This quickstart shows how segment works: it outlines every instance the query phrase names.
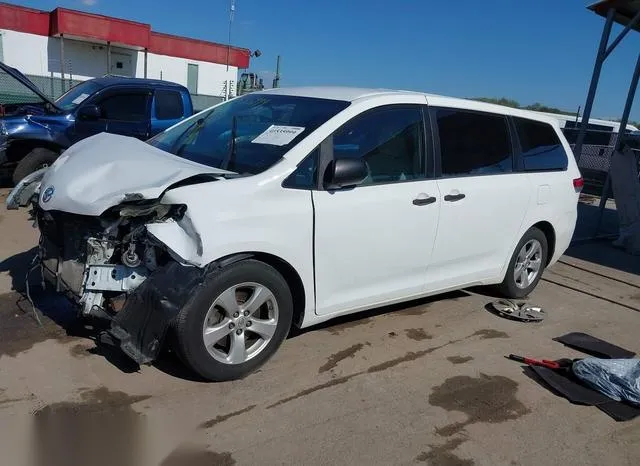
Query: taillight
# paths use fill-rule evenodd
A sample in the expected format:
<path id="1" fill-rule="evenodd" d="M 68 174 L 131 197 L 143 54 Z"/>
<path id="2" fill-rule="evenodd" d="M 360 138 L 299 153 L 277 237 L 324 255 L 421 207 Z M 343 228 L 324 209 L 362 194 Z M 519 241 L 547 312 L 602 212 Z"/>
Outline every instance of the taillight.
<path id="1" fill-rule="evenodd" d="M 574 179 L 573 180 L 573 185 L 576 192 L 581 192 L 584 186 L 584 181 L 582 177 Z"/>

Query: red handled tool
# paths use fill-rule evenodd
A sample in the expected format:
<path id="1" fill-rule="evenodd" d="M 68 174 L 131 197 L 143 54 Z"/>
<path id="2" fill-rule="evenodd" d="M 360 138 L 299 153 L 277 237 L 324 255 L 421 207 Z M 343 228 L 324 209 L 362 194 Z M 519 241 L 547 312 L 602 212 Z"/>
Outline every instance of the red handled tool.
<path id="1" fill-rule="evenodd" d="M 511 354 L 507 357 L 512 360 L 524 363 L 528 365 L 532 365 L 546 367 L 552 369 L 560 369 L 562 366 L 558 362 L 549 360 L 538 360 L 522 356 Z"/>

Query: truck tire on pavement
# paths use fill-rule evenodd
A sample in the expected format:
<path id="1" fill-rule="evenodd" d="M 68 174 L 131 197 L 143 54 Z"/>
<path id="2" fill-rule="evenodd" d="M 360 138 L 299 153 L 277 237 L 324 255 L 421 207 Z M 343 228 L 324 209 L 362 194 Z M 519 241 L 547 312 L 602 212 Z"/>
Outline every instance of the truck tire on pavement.
<path id="1" fill-rule="evenodd" d="M 25 177 L 37 170 L 53 164 L 60 154 L 46 148 L 35 148 L 30 152 L 20 161 L 15 169 L 13 176 L 13 182 L 16 184 Z"/>

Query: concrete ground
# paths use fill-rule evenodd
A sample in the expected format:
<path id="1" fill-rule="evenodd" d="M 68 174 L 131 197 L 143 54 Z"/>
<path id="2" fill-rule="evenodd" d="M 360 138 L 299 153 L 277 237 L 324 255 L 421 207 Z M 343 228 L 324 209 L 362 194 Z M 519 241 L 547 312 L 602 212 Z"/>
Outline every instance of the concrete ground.
<path id="1" fill-rule="evenodd" d="M 52 305 L 39 328 L 28 303 L 19 292 L 37 238 L 24 212 L 0 211 L 0 450 L 3 465 L 186 465 L 302 464 L 567 465 L 640 465 L 640 418 L 619 424 L 594 407 L 576 406 L 556 396 L 524 373 L 521 365 L 503 357 L 511 352 L 541 358 L 578 357 L 582 355 L 551 340 L 570 331 L 584 331 L 640 353 L 640 262 L 602 242 L 580 243 L 546 274 L 530 301 L 543 306 L 548 315 L 542 323 L 528 324 L 502 319 L 484 309 L 491 298 L 473 290 L 365 313 L 305 331 L 288 339 L 274 358 L 256 373 L 243 380 L 227 383 L 204 383 L 185 370 L 174 355 L 167 353 L 155 365 L 138 370 L 116 354 L 101 354 L 92 341 L 93 331 L 73 324 L 64 306 Z M 581 207 L 581 226 L 576 236 L 588 233 L 596 208 L 586 200 Z M 608 211 L 606 228 L 615 228 L 615 211 Z"/>

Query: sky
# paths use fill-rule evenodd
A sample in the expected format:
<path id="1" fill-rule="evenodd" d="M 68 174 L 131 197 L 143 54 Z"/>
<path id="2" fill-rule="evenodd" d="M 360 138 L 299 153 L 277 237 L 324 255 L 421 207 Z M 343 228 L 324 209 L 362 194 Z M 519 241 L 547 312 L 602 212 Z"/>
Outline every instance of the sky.
<path id="1" fill-rule="evenodd" d="M 459 97 L 508 97 L 524 105 L 536 102 L 571 111 L 584 106 L 604 19 L 586 8 L 593 0 L 457 0 L 235 0 L 235 13 L 231 31 L 232 44 L 262 52 L 261 57 L 252 59 L 251 70 L 261 74 L 266 83 L 271 83 L 277 55 L 281 55 L 281 86 L 338 85 L 415 90 Z M 12 3 L 48 10 L 65 7 L 149 23 L 155 31 L 187 36 L 227 44 L 230 0 L 184 0 L 180 2 L 164 0 L 20 0 Z M 603 118 L 619 118 L 622 113 L 633 71 L 640 49 L 640 32 L 631 32 L 605 62 L 592 115 Z M 640 121 L 640 90 L 634 101 L 630 119 Z M 612 37 L 622 29 L 616 25 Z"/>

